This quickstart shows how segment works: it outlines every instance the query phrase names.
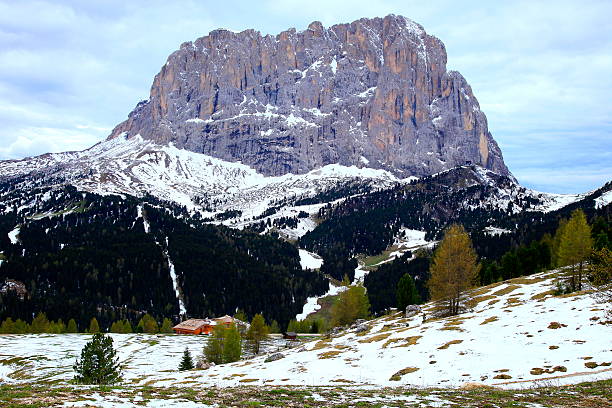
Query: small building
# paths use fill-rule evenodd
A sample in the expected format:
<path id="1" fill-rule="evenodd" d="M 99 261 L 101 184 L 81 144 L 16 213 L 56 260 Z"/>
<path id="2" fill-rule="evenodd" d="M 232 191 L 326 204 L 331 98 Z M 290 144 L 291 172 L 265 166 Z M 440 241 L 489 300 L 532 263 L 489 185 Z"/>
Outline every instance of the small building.
<path id="1" fill-rule="evenodd" d="M 197 335 L 202 334 L 211 334 L 213 327 L 217 324 L 216 321 L 208 319 L 189 319 L 184 321 L 173 327 L 174 332 L 177 334 L 193 334 Z"/>
<path id="2" fill-rule="evenodd" d="M 224 315 L 224 316 L 217 318 L 214 319 L 214 321 L 218 324 L 224 324 L 229 327 L 230 326 L 234 323 L 234 318 L 228 315 Z"/>
<path id="3" fill-rule="evenodd" d="M 283 338 L 289 340 L 296 340 L 297 338 L 297 333 L 293 332 L 285 332 L 287 333 L 283 333 Z"/>

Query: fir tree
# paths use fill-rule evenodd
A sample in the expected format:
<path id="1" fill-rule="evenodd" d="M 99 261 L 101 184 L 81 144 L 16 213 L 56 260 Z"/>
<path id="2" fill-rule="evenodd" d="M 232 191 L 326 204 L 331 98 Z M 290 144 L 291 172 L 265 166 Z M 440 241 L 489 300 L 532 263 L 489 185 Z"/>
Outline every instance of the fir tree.
<path id="1" fill-rule="evenodd" d="M 409 274 L 405 274 L 398 283 L 396 294 L 397 306 L 399 310 L 404 311 L 408 305 L 419 304 L 421 301 L 413 278 Z"/>
<path id="2" fill-rule="evenodd" d="M 190 353 L 187 347 L 186 347 L 184 351 L 182 359 L 179 366 L 179 371 L 181 371 L 190 370 L 194 368 L 194 366 L 192 358 Z"/>
<path id="3" fill-rule="evenodd" d="M 465 300 L 465 291 L 474 286 L 478 279 L 479 265 L 477 261 L 477 256 L 473 248 L 468 234 L 461 225 L 453 224 L 446 232 L 442 241 L 435 251 L 430 268 L 430 277 L 428 284 L 432 300 L 441 301 L 445 304 L 448 315 L 458 315 Z"/>
<path id="4" fill-rule="evenodd" d="M 256 314 L 252 320 L 246 336 L 249 343 L 248 343 L 253 353 L 258 354 L 260 350 L 261 343 L 268 335 L 270 331 L 269 327 L 266 324 L 264 318 L 261 314 Z"/>
<path id="5" fill-rule="evenodd" d="M 113 344 L 112 338 L 101 333 L 95 333 L 91 341 L 86 344 L 81 352 L 80 361 L 78 358 L 73 367 L 76 372 L 74 380 L 78 383 L 83 384 L 88 384 L 105 385 L 117 383 L 121 380 L 121 368 L 119 364 Z"/>

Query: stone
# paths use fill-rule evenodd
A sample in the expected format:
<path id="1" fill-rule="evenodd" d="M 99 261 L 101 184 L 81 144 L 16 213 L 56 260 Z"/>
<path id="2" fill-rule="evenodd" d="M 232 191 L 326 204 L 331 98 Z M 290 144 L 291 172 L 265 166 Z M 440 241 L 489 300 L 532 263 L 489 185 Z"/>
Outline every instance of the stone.
<path id="1" fill-rule="evenodd" d="M 279 360 L 285 357 L 282 353 L 276 353 L 272 354 L 265 359 L 264 362 L 271 362 Z"/>
<path id="2" fill-rule="evenodd" d="M 389 15 L 383 18 L 367 18 L 326 28 L 319 22 L 312 22 L 305 31 L 288 30 L 274 36 L 248 30 L 236 33 L 221 29 L 212 31 L 209 35 L 181 45 L 179 50 L 171 54 L 153 82 L 149 99 L 139 103 L 124 122 L 115 127 L 109 138 L 122 136 L 143 138 L 216 157 L 227 161 L 244 163 L 267 175 L 302 174 L 329 164 L 385 169 L 401 177 L 430 175 L 459 165 L 478 164 L 500 174 L 512 177 L 503 161 L 502 154 L 487 127 L 487 120 L 466 80 L 458 72 L 446 70 L 447 55 L 444 44 L 437 38 L 427 34 L 422 26 L 402 16 Z"/>
<path id="3" fill-rule="evenodd" d="M 420 306 L 416 305 L 408 305 L 406 308 L 405 313 L 405 317 L 408 318 L 412 317 L 422 312 Z"/>

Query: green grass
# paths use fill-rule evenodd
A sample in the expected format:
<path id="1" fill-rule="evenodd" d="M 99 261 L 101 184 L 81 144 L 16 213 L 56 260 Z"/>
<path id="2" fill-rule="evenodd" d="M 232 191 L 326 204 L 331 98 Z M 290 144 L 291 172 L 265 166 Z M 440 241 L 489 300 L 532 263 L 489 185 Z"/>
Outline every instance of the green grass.
<path id="1" fill-rule="evenodd" d="M 466 407 L 523 407 L 530 404 L 539 404 L 546 407 L 571 406 L 590 408 L 612 406 L 612 379 L 595 382 L 587 382 L 571 386 L 555 387 L 526 388 L 522 390 L 505 390 L 497 388 L 479 388 L 468 390 L 398 387 L 380 389 L 374 394 L 372 390 L 341 386 L 329 387 L 276 387 L 246 386 L 230 388 L 211 388 L 203 386 L 195 386 L 187 388 L 178 386 L 164 388 L 145 386 L 133 386 L 95 387 L 84 389 L 80 387 L 61 385 L 37 384 L 0 385 L 0 406 L 4 408 L 31 407 L 46 407 L 59 406 L 68 401 L 80 401 L 87 400 L 89 395 L 97 393 L 105 397 L 114 396 L 132 400 L 139 395 L 145 400 L 159 399 L 164 400 L 175 400 L 180 399 L 221 406 L 244 407 L 362 407 L 405 406 L 404 396 L 413 396 L 418 399 L 418 406 L 427 407 L 433 405 L 431 401 L 434 396 L 455 406 Z M 313 393 L 321 396 L 323 400 L 314 400 Z"/>

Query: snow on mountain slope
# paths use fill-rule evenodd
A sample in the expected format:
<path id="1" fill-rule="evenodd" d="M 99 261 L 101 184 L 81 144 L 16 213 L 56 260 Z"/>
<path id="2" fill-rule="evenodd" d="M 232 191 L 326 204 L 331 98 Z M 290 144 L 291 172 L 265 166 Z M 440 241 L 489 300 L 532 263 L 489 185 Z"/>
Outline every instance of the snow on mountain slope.
<path id="1" fill-rule="evenodd" d="M 580 293 L 558 297 L 551 296 L 551 291 L 557 271 L 551 271 L 524 278 L 519 278 L 476 289 L 474 293 L 476 304 L 471 311 L 454 318 L 431 319 L 431 303 L 424 305 L 424 310 L 430 318 L 424 322 L 421 314 L 408 319 L 396 314 L 366 322 L 367 331 L 348 330 L 330 338 L 323 338 L 283 352 L 285 357 L 277 361 L 265 363 L 265 355 L 249 360 L 214 367 L 208 370 L 183 372 L 167 371 L 167 367 L 175 367 L 185 346 L 197 353 L 205 340 L 199 336 L 155 335 L 155 342 L 147 341 L 154 336 L 142 335 L 113 335 L 123 364 L 127 381 L 155 386 L 174 386 L 186 382 L 211 386 L 270 385 L 329 385 L 348 384 L 365 387 L 406 385 L 454 387 L 470 382 L 476 382 L 508 388 L 525 388 L 541 383 L 567 384 L 612 377 L 611 324 L 605 323 L 604 311 L 588 294 Z M 1 355 L 18 357 L 28 364 L 27 378 L 18 379 L 10 374 L 23 367 L 0 364 L 2 375 L 12 381 L 32 381 L 37 378 L 68 379 L 72 376 L 71 364 L 88 338 L 84 335 L 0 335 Z"/>
<path id="2" fill-rule="evenodd" d="M 8 179 L 35 173 L 58 177 L 82 190 L 102 194 L 129 194 L 137 196 L 148 194 L 184 205 L 189 208 L 200 210 L 205 217 L 229 210 L 242 211 L 241 219 L 246 220 L 259 215 L 276 200 L 306 196 L 331 189 L 341 183 L 353 181 L 364 184 L 371 184 L 379 188 L 389 187 L 400 181 L 388 171 L 365 168 L 349 167 L 333 164 L 302 175 L 287 174 L 279 177 L 266 177 L 246 165 L 228 162 L 201 154 L 177 148 L 172 145 L 162 146 L 138 137 L 131 138 L 119 137 L 96 144 L 92 148 L 79 152 L 49 154 L 17 161 L 0 162 L 0 179 Z M 309 226 L 303 226 L 304 233 Z M 318 207 L 310 209 L 316 211 Z"/>
<path id="3" fill-rule="evenodd" d="M 124 136 L 103 141 L 84 151 L 49 154 L 17 161 L 0 161 L 0 181 L 14 182 L 16 188 L 26 190 L 35 186 L 32 180 L 37 179 L 37 186 L 71 184 L 81 190 L 102 194 L 128 194 L 136 196 L 150 195 L 180 204 L 210 220 L 237 228 L 242 228 L 262 221 L 269 222 L 261 230 L 276 229 L 289 239 L 296 239 L 315 228 L 315 221 L 308 217 L 329 203 L 335 204 L 349 196 L 414 181 L 414 177 L 399 179 L 385 170 L 331 164 L 304 174 L 286 174 L 282 176 L 265 176 L 247 165 L 225 161 L 202 154 L 180 149 L 172 145 L 160 145 L 139 137 L 128 138 Z M 457 207 L 469 209 L 475 207 L 509 210 L 515 213 L 523 211 L 552 211 L 580 199 L 586 195 L 565 195 L 542 193 L 526 189 L 510 179 L 478 166 L 462 166 L 430 177 L 431 182 L 447 183 L 448 188 L 460 189 L 479 184 L 487 187 L 487 194 L 479 199 L 457 203 Z M 297 218 L 297 225 L 274 225 L 274 220 Z M 458 182 L 451 174 L 463 174 L 466 178 Z M 605 202 L 603 196 L 596 205 Z M 303 201 L 317 196 L 317 200 Z M 37 200 L 46 200 L 42 194 Z"/>

